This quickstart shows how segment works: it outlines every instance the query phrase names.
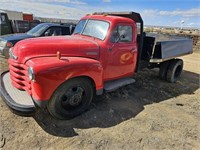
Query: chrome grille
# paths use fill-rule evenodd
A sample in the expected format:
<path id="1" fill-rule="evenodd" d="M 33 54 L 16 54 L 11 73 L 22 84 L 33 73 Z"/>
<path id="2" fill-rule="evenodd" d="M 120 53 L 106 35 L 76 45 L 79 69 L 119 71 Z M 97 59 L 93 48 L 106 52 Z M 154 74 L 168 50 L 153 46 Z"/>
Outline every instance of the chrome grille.
<path id="1" fill-rule="evenodd" d="M 9 59 L 9 63 L 10 75 L 11 80 L 13 85 L 17 88 L 21 90 L 25 90 L 26 91 L 31 95 L 31 83 L 28 77 L 28 67 L 26 65 L 18 63 L 14 60 L 13 59 Z"/>

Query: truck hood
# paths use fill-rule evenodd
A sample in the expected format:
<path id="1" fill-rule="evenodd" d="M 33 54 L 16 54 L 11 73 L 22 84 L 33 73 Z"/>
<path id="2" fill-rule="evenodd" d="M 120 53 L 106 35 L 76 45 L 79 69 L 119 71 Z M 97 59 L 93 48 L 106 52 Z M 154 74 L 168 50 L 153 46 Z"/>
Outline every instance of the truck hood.
<path id="1" fill-rule="evenodd" d="M 18 42 L 13 48 L 12 50 L 12 54 L 17 57 L 17 61 L 21 63 L 25 63 L 28 60 L 32 58 L 43 57 L 47 57 L 47 56 L 51 57 L 55 57 L 57 56 L 57 52 L 61 52 L 61 57 L 67 57 L 65 56 L 74 57 L 86 57 L 94 59 L 98 59 L 99 57 L 99 46 L 95 41 L 81 37 L 73 36 L 58 36 L 54 37 L 44 37 L 40 38 L 28 39 Z"/>
<path id="2" fill-rule="evenodd" d="M 22 33 L 24 34 L 13 34 L 1 36 L 0 38 L 5 41 L 10 42 L 14 45 L 19 41 L 25 39 L 30 38 L 34 38 L 34 36 L 26 34 L 27 33 Z"/>

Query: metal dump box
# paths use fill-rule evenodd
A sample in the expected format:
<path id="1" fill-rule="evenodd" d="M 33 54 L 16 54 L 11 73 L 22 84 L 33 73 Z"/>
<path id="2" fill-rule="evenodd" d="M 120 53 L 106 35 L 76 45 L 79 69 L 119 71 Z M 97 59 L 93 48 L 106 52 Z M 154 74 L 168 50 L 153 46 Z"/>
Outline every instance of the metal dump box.
<path id="1" fill-rule="evenodd" d="M 174 35 L 166 35 L 162 34 L 148 33 L 144 38 L 143 51 L 142 59 L 143 57 L 143 59 L 148 61 L 148 59 L 150 63 L 159 63 L 168 60 L 185 55 L 190 54 L 193 52 L 193 47 L 192 49 L 193 43 L 192 39 L 187 38 Z"/>
<path id="2" fill-rule="evenodd" d="M 192 46 L 193 43 L 191 39 L 175 39 L 177 40 L 163 41 L 156 42 L 155 48 L 153 53 L 153 57 L 150 60 L 150 62 L 163 62 L 163 61 L 178 57 L 188 54 L 193 53 Z"/>

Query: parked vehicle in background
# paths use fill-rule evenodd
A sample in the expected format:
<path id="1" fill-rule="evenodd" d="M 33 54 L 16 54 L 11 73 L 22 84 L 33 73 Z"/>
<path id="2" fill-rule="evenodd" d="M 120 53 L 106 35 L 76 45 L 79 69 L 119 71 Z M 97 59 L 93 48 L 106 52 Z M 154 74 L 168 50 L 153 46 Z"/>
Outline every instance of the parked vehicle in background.
<path id="1" fill-rule="evenodd" d="M 143 32 L 143 21 L 139 13 L 131 12 L 113 13 L 96 13 L 86 16 L 81 19 L 76 27 L 72 36 L 44 38 L 39 38 L 20 41 L 14 47 L 10 49 L 9 72 L 4 72 L 1 76 L 1 95 L 7 105 L 17 113 L 23 115 L 29 115 L 39 108 L 47 108 L 51 115 L 60 119 L 70 119 L 82 113 L 88 109 L 95 95 L 100 95 L 104 92 L 110 92 L 120 87 L 136 82 L 133 78 L 134 73 L 140 71 L 145 68 L 160 68 L 159 74 L 161 79 L 171 82 L 176 82 L 179 78 L 182 72 L 183 66 L 183 60 L 177 58 L 177 57 L 192 53 L 192 39 L 183 39 L 164 41 L 160 41 L 154 37 L 148 36 Z"/>
<path id="2" fill-rule="evenodd" d="M 21 12 L 8 10 L 0 10 L 0 29 L 2 29 L 0 33 L 0 35 L 10 34 L 15 33 L 24 33 L 31 29 L 32 28 L 40 23 L 38 20 L 34 20 L 33 18 L 33 14 L 29 14 Z"/>
<path id="3" fill-rule="evenodd" d="M 28 31 L 34 27 L 41 23 L 61 23 L 69 25 L 69 24 L 72 25 L 72 30 L 75 28 L 76 22 L 75 20 L 57 19 L 49 18 L 43 18 L 37 17 L 37 19 L 36 20 L 34 16 L 33 18 L 33 14 L 20 12 L 17 11 L 5 10 L 0 9 L 0 35 L 3 35 L 17 33 L 24 33 Z"/>
<path id="4" fill-rule="evenodd" d="M 0 12 L 0 35 L 10 34 L 13 33 L 12 26 L 11 27 L 11 22 L 10 22 L 8 17 L 7 14 L 1 11 Z"/>
<path id="5" fill-rule="evenodd" d="M 30 30 L 26 33 L 19 34 L 15 34 L 5 35 L 0 37 L 0 54 L 1 54 L 7 58 L 9 57 L 9 49 L 15 45 L 18 41 L 29 38 L 33 38 L 45 36 L 52 36 L 67 35 L 71 35 L 72 33 L 72 27 L 68 25 L 57 24 L 51 23 L 41 23 Z"/>

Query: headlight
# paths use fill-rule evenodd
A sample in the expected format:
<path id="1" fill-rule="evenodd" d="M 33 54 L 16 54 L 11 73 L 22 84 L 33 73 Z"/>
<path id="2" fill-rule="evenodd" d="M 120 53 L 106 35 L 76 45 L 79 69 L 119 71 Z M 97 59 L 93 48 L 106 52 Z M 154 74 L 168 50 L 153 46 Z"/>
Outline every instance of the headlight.
<path id="1" fill-rule="evenodd" d="M 13 47 L 13 44 L 11 42 L 7 41 L 3 40 L 5 39 L 0 39 L 0 47 L 5 47 L 9 48 Z"/>
<path id="2" fill-rule="evenodd" d="M 0 47 L 5 47 L 7 42 L 8 41 L 1 40 L 0 38 Z"/>
<path id="3" fill-rule="evenodd" d="M 10 48 L 14 46 L 13 45 L 11 42 L 7 42 L 6 45 L 6 47 Z"/>
<path id="4" fill-rule="evenodd" d="M 12 49 L 11 47 L 9 50 L 9 57 L 16 60 L 19 58 L 13 54 Z"/>
<path id="5" fill-rule="evenodd" d="M 28 70 L 28 75 L 30 80 L 35 80 L 35 78 L 34 71 L 32 67 L 29 67 Z"/>

